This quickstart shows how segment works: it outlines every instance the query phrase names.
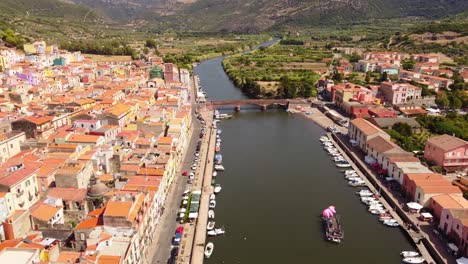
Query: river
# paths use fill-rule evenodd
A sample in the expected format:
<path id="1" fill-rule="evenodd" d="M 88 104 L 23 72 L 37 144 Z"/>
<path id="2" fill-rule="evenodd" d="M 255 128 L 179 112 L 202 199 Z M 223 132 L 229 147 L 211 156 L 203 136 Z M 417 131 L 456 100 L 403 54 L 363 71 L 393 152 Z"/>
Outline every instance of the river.
<path id="1" fill-rule="evenodd" d="M 216 183 L 222 184 L 223 190 L 217 197 L 216 218 L 216 226 L 224 226 L 227 232 L 225 236 L 207 239 L 215 244 L 213 255 L 204 263 L 266 263 L 270 264 L 299 263 L 368 263 L 391 264 L 400 263 L 399 251 L 414 249 L 401 230 L 384 226 L 372 215 L 367 212 L 367 208 L 361 203 L 355 193 L 356 189 L 348 186 L 343 174 L 334 165 L 330 158 L 323 150 L 318 139 L 325 131 L 307 119 L 278 110 L 270 110 L 263 112 L 256 110 L 244 110 L 235 114 L 235 118 L 221 121 L 223 166 L 227 169 L 216 178 Z M 199 76 L 201 85 L 211 100 L 246 98 L 229 80 L 222 68 L 221 63 L 222 57 L 202 62 L 194 71 Z M 335 205 L 341 217 L 345 232 L 345 240 L 340 244 L 332 244 L 324 240 L 321 221 L 319 217 L 321 211 L 330 205 Z"/>

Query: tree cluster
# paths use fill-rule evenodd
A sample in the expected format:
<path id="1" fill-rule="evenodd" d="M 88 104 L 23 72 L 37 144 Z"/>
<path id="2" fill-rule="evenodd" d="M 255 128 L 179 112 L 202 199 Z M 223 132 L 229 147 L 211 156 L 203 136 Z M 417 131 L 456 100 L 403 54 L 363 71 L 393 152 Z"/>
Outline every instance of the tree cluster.
<path id="1" fill-rule="evenodd" d="M 445 116 L 418 116 L 417 119 L 421 126 L 427 129 L 434 134 L 444 134 L 453 135 L 462 139 L 468 140 L 468 115 L 459 115 L 455 113 L 450 113 Z"/>
<path id="2" fill-rule="evenodd" d="M 14 47 L 22 49 L 23 48 L 24 40 L 22 37 L 16 34 L 15 33 L 12 29 L 7 29 L 1 33 L 0 36 L 0 37 L 7 47 Z"/>
<path id="3" fill-rule="evenodd" d="M 126 43 L 122 41 L 114 40 L 109 41 L 72 41 L 61 43 L 60 46 L 61 49 L 65 49 L 71 51 L 80 51 L 84 53 L 104 55 L 121 55 L 132 56 L 132 59 L 138 59 L 139 56 L 136 50 L 131 47 Z"/>
<path id="4" fill-rule="evenodd" d="M 317 95 L 317 91 L 314 85 L 314 80 L 310 78 L 306 78 L 299 80 L 293 80 L 286 75 L 281 77 L 279 87 L 277 91 L 277 97 L 281 98 L 285 98 L 289 99 L 299 97 L 307 98 L 310 97 L 314 97 Z"/>

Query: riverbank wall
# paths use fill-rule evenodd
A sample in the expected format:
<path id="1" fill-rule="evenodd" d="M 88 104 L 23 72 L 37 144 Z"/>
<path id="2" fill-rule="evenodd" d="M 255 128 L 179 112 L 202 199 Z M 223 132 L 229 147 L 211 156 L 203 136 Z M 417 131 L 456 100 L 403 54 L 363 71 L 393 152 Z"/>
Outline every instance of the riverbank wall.
<path id="1" fill-rule="evenodd" d="M 343 138 L 333 133 L 331 133 L 333 139 L 346 153 L 353 163 L 357 166 L 374 188 L 379 188 L 379 193 L 387 202 L 404 222 L 412 225 L 412 229 L 404 229 L 407 236 L 417 247 L 428 263 L 448 263 L 448 261 L 443 258 L 433 244 L 426 237 L 419 233 L 421 231 L 413 220 L 408 217 L 401 205 L 386 188 L 377 178 L 377 176 L 369 169 L 349 146 Z M 429 255 L 425 254 L 426 251 Z"/>

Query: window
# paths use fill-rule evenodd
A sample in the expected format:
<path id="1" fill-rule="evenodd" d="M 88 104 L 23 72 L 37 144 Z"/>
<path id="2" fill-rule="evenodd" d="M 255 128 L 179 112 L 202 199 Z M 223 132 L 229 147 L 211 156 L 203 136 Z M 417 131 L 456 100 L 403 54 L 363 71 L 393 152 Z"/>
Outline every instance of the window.
<path id="1" fill-rule="evenodd" d="M 13 144 L 10 144 L 10 148 L 13 148 Z"/>
<path id="2" fill-rule="evenodd" d="M 447 219 L 449 219 L 449 215 L 447 213 L 446 218 Z"/>
<path id="3" fill-rule="evenodd" d="M 457 224 L 456 229 L 458 230 L 460 226 L 458 225 L 460 224 Z"/>
<path id="4" fill-rule="evenodd" d="M 30 186 L 30 180 L 27 180 L 26 183 L 26 187 Z"/>

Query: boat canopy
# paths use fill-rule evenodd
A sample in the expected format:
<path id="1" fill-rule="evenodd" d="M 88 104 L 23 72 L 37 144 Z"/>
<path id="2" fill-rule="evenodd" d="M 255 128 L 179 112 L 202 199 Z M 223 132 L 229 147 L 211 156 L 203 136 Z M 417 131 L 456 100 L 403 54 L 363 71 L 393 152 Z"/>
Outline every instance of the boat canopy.
<path id="1" fill-rule="evenodd" d="M 328 218 L 333 216 L 335 214 L 328 208 L 326 209 L 322 212 L 322 216 Z"/>
<path id="2" fill-rule="evenodd" d="M 405 204 L 409 207 L 407 208 L 409 208 L 413 210 L 419 210 L 423 208 L 423 206 L 418 203 L 414 202 L 410 202 L 410 203 Z"/>
<path id="3" fill-rule="evenodd" d="M 331 205 L 333 206 L 329 206 L 328 209 L 334 213 L 336 213 L 336 211 L 335 206 Z"/>
<path id="4" fill-rule="evenodd" d="M 425 218 L 433 218 L 433 216 L 429 213 L 421 213 L 421 216 Z"/>
<path id="5" fill-rule="evenodd" d="M 449 243 L 447 244 L 450 249 L 455 252 L 458 252 L 459 249 L 458 248 L 455 244 L 451 243 Z"/>
<path id="6" fill-rule="evenodd" d="M 468 258 L 463 257 L 461 258 L 460 258 L 456 260 L 457 264 L 468 264 Z"/>

